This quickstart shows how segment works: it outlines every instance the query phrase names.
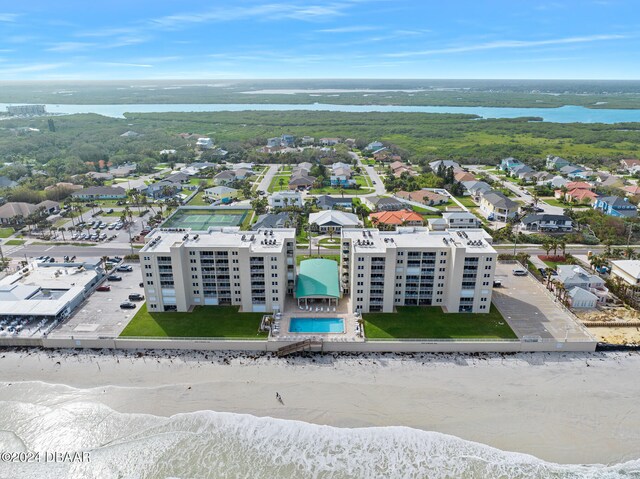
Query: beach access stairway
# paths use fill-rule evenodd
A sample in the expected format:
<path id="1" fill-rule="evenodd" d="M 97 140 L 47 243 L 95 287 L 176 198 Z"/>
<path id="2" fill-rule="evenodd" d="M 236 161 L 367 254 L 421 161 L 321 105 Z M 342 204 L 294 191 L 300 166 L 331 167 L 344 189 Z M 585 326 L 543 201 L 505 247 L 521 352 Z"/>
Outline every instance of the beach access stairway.
<path id="1" fill-rule="evenodd" d="M 317 340 L 308 339 L 301 341 L 280 347 L 277 351 L 277 356 L 282 357 L 296 352 L 305 351 L 320 351 L 322 348 L 322 342 Z"/>

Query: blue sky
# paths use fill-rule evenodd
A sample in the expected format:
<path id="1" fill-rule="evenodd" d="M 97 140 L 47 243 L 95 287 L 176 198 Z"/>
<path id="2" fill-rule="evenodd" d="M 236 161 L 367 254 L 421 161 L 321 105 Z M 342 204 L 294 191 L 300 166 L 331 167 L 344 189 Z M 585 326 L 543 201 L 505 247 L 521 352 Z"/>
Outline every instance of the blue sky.
<path id="1" fill-rule="evenodd" d="M 326 0 L 234 1 L 106 0 L 91 2 L 75 0 L 0 2 L 0 80 L 27 79 L 66 79 L 321 78 L 473 78 L 640 79 L 640 0 L 539 0 Z"/>

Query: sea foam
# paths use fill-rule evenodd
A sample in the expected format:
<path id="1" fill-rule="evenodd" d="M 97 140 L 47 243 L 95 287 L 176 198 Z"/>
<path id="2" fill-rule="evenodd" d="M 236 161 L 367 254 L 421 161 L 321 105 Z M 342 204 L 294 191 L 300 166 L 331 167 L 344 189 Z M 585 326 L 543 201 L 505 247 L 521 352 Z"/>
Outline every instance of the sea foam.
<path id="1" fill-rule="evenodd" d="M 0 462 L 0 477 L 41 478 L 252 478 L 520 478 L 621 478 L 640 477 L 640 459 L 613 466 L 593 465 L 563 465 L 546 462 L 529 455 L 504 451 L 448 435 L 403 427 L 340 428 L 265 417 L 208 411 L 178 414 L 167 418 L 152 415 L 120 413 L 98 402 L 65 402 L 45 405 L 32 403 L 3 401 L 0 406 L 0 451 L 86 451 L 90 453 L 90 462 L 53 464 L 11 464 Z"/>

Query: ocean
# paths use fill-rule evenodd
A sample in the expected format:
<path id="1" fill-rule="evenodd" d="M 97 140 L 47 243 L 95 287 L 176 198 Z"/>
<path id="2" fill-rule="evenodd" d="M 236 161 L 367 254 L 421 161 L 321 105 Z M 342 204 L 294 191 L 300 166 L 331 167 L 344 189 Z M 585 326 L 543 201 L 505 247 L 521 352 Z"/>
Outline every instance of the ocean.
<path id="1" fill-rule="evenodd" d="M 98 389 L 92 401 L 86 401 L 86 390 L 39 382 L 0 383 L 0 389 L 17 388 L 34 399 L 30 402 L 0 400 L 0 466 L 0 478 L 22 479 L 145 478 L 226 478 L 269 479 L 318 478 L 344 479 L 365 478 L 461 478 L 559 479 L 580 478 L 640 478 L 640 459 L 614 465 L 568 465 L 546 462 L 529 455 L 505 451 L 444 434 L 403 427 L 344 428 L 316 425 L 304 422 L 211 411 L 201 411 L 164 417 L 146 414 L 120 413 L 100 402 Z M 10 462 L 6 452 L 28 452 L 41 454 L 35 463 Z M 45 461 L 57 457 L 52 453 L 68 453 L 81 452 L 74 460 Z M 580 447 L 580 438 L 576 437 L 575 447 Z"/>

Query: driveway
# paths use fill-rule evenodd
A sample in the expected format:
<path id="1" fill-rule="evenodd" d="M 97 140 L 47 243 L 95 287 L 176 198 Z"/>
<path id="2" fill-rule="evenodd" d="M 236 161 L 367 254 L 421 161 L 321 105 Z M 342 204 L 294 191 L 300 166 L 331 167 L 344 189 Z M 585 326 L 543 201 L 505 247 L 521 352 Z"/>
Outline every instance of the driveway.
<path id="1" fill-rule="evenodd" d="M 265 192 L 266 193 L 274 177 L 278 171 L 281 166 L 277 164 L 272 164 L 274 165 L 269 165 L 269 169 L 265 174 L 258 186 L 257 189 Z"/>
<path id="2" fill-rule="evenodd" d="M 596 340 L 577 321 L 573 316 L 557 303 L 543 285 L 530 275 L 524 276 L 513 276 L 512 271 L 518 264 L 498 263 L 496 270 L 495 279 L 502 281 L 502 287 L 494 288 L 492 300 L 495 305 L 520 339 L 527 338 L 534 339 L 539 338 L 561 342 L 583 342 Z"/>

